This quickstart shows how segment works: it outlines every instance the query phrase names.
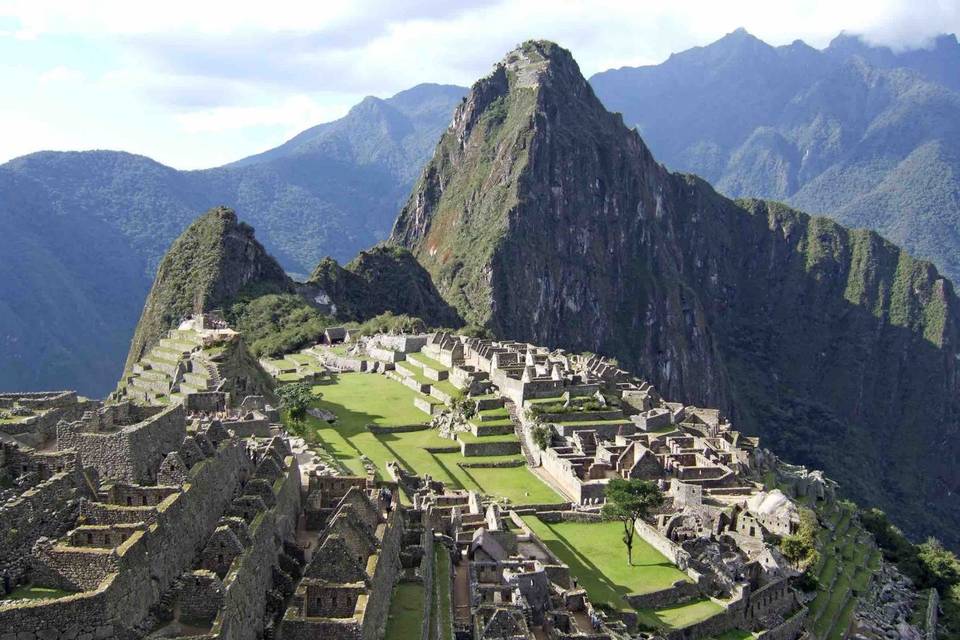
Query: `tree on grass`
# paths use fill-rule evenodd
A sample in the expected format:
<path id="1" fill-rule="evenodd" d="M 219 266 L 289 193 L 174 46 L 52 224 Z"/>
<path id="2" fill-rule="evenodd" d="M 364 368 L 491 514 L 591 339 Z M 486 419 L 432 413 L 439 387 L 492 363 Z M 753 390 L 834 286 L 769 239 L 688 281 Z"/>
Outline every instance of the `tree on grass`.
<path id="1" fill-rule="evenodd" d="M 624 530 L 623 541 L 627 549 L 627 556 L 628 564 L 632 565 L 632 548 L 634 539 L 636 522 L 647 517 L 652 510 L 662 505 L 665 499 L 663 494 L 655 482 L 643 480 L 614 478 L 608 484 L 605 490 L 606 502 L 602 509 L 602 515 L 608 519 L 621 521 Z"/>
<path id="2" fill-rule="evenodd" d="M 310 405 L 317 397 L 313 392 L 311 385 L 307 383 L 302 382 L 283 385 L 277 388 L 276 395 L 280 400 L 282 408 L 286 410 L 289 418 L 295 424 L 300 425 L 306 417 L 306 412 Z"/>

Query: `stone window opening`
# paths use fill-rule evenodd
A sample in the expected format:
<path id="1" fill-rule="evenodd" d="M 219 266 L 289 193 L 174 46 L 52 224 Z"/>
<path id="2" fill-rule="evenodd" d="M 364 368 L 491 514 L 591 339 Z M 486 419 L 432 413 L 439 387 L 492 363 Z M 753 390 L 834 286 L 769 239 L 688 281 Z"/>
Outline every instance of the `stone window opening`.
<path id="1" fill-rule="evenodd" d="M 132 506 L 132 498 L 131 496 L 127 496 L 126 498 L 126 502 L 127 506 Z"/>
<path id="2" fill-rule="evenodd" d="M 92 533 L 88 533 L 86 535 L 88 545 L 93 543 L 93 535 Z"/>
<path id="3" fill-rule="evenodd" d="M 223 554 L 219 554 L 218 553 L 217 560 L 218 565 L 222 565 L 224 562 L 224 558 Z"/>
<path id="4" fill-rule="evenodd" d="M 142 502 L 143 506 L 146 506 L 148 503 L 148 499 L 146 495 L 142 496 Z"/>

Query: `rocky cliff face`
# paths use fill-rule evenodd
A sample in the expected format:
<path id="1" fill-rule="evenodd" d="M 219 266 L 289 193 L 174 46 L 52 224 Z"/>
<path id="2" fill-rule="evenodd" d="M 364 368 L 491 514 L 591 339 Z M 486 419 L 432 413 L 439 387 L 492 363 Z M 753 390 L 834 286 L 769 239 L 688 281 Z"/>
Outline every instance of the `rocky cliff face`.
<path id="1" fill-rule="evenodd" d="M 125 367 L 129 369 L 154 343 L 183 318 L 191 314 L 221 308 L 232 302 L 240 291 L 249 291 L 256 294 L 294 292 L 294 283 L 255 238 L 253 227 L 238 221 L 234 210 L 220 207 L 211 210 L 194 221 L 173 244 L 161 262 L 132 340 Z"/>
<path id="2" fill-rule="evenodd" d="M 914 259 L 876 234 L 848 229 L 771 202 L 727 200 L 697 177 L 670 173 L 657 163 L 639 136 L 601 106 L 568 51 L 546 42 L 529 42 L 512 52 L 475 86 L 459 109 L 395 225 L 391 241 L 410 249 L 431 274 L 439 290 L 467 321 L 485 325 L 501 336 L 617 356 L 625 366 L 644 372 L 666 396 L 725 408 L 744 429 L 765 436 L 767 444 L 789 459 L 822 467 L 859 500 L 886 508 L 904 529 L 916 535 L 934 533 L 957 545 L 960 505 L 954 495 L 960 476 L 956 466 L 958 305 L 952 286 L 930 264 Z"/>
<path id="3" fill-rule="evenodd" d="M 434 285 L 430 276 L 409 251 L 398 247 L 379 246 L 362 252 L 344 267 L 329 257 L 322 260 L 303 287 L 309 297 L 316 299 L 317 295 L 325 296 L 334 307 L 336 317 L 343 320 L 363 321 L 388 311 L 420 318 L 432 327 L 459 327 L 463 324 L 456 311 L 441 296 Z"/>

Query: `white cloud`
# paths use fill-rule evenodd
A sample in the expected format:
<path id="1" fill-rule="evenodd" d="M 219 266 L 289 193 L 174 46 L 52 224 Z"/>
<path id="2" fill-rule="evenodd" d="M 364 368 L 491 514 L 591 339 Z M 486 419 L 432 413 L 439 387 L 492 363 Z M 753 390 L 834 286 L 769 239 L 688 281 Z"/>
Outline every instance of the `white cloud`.
<path id="1" fill-rule="evenodd" d="M 86 81 L 86 74 L 79 70 L 63 65 L 58 65 L 41 74 L 37 81 L 40 86 L 71 84 L 78 84 Z"/>
<path id="2" fill-rule="evenodd" d="M 421 82 L 471 83 L 514 45 L 529 38 L 549 38 L 572 50 L 586 76 L 616 66 L 659 63 L 673 52 L 708 43 L 741 26 L 771 44 L 785 44 L 799 38 L 821 48 L 842 30 L 863 35 L 869 42 L 897 47 L 922 46 L 938 33 L 960 31 L 960 3 L 956 0 L 725 0 L 461 0 L 363 0 L 337 3 L 295 0 L 256 3 L 219 0 L 170 0 L 164 3 L 138 3 L 127 0 L 0 0 L 0 29 L 21 39 L 0 39 L 0 56 L 40 67 L 6 80 L 5 103 L 14 104 L 24 116 L 35 112 L 36 148 L 73 146 L 100 147 L 113 142 L 183 166 L 200 166 L 242 156 L 280 142 L 285 135 L 341 115 L 364 94 L 387 96 Z M 48 96 L 59 88 L 65 100 L 53 101 Z M 178 137 L 186 132 L 195 137 L 188 146 Z"/>
<path id="3" fill-rule="evenodd" d="M 318 123 L 335 119 L 345 115 L 351 104 L 347 103 L 321 105 L 306 95 L 296 95 L 274 104 L 261 106 L 217 107 L 177 115 L 176 120 L 185 133 L 218 132 L 264 126 L 279 126 L 291 132 L 296 132 Z"/>

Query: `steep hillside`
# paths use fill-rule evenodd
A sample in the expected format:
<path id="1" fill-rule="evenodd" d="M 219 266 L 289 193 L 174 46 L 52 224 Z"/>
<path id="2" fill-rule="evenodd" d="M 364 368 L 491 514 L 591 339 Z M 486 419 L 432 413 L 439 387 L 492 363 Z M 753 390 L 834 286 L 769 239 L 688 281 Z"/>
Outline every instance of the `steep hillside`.
<path id="1" fill-rule="evenodd" d="M 391 241 L 411 250 L 466 321 L 484 324 L 501 336 L 611 355 L 648 376 L 666 396 L 725 408 L 745 430 L 759 433 L 784 457 L 823 468 L 863 503 L 882 505 L 913 535 L 935 533 L 957 545 L 960 504 L 957 500 L 957 359 L 958 303 L 952 287 L 930 264 L 918 261 L 872 232 L 850 231 L 830 221 L 759 200 L 731 202 L 697 177 L 669 173 L 652 155 L 638 134 L 602 107 L 568 51 L 546 42 L 529 42 L 509 54 L 490 75 L 476 83 L 444 135 L 395 226 Z"/>
<path id="2" fill-rule="evenodd" d="M 294 292 L 294 283 L 254 237 L 253 229 L 247 224 L 238 221 L 234 210 L 221 207 L 211 210 L 194 221 L 173 244 L 161 262 L 132 340 L 125 368 L 130 369 L 151 346 L 188 315 L 227 308 L 242 291 L 254 291 L 259 294 Z"/>
<path id="3" fill-rule="evenodd" d="M 775 48 L 739 29 L 711 45 L 680 52 L 659 65 L 611 70 L 593 76 L 591 84 L 608 109 L 621 112 L 629 127 L 637 127 L 655 154 L 671 168 L 703 175 L 727 195 L 775 198 L 816 213 L 823 213 L 846 225 L 874 229 L 919 256 L 932 260 L 952 279 L 960 277 L 960 99 L 960 47 L 955 36 L 940 36 L 929 49 L 898 52 L 866 45 L 856 37 L 840 35 L 822 52 L 799 42 Z"/>
<path id="4" fill-rule="evenodd" d="M 188 226 L 198 212 L 226 203 L 258 228 L 261 241 L 290 273 L 308 274 L 323 255 L 346 261 L 387 235 L 397 212 L 465 89 L 440 85 L 421 85 L 388 99 L 367 98 L 340 120 L 309 129 L 278 148 L 218 169 L 182 173 L 141 156 L 109 151 L 59 153 L 43 152 L 19 158 L 0 167 L 0 214 L 6 222 L 2 241 L 18 259 L 1 261 L 5 277 L 0 282 L 0 305 L 10 306 L 0 314 L 0 362 L 8 363 L 0 375 L 1 389 L 34 389 L 75 387 L 90 395 L 105 395 L 119 376 L 129 337 L 160 260 L 170 243 Z"/>

